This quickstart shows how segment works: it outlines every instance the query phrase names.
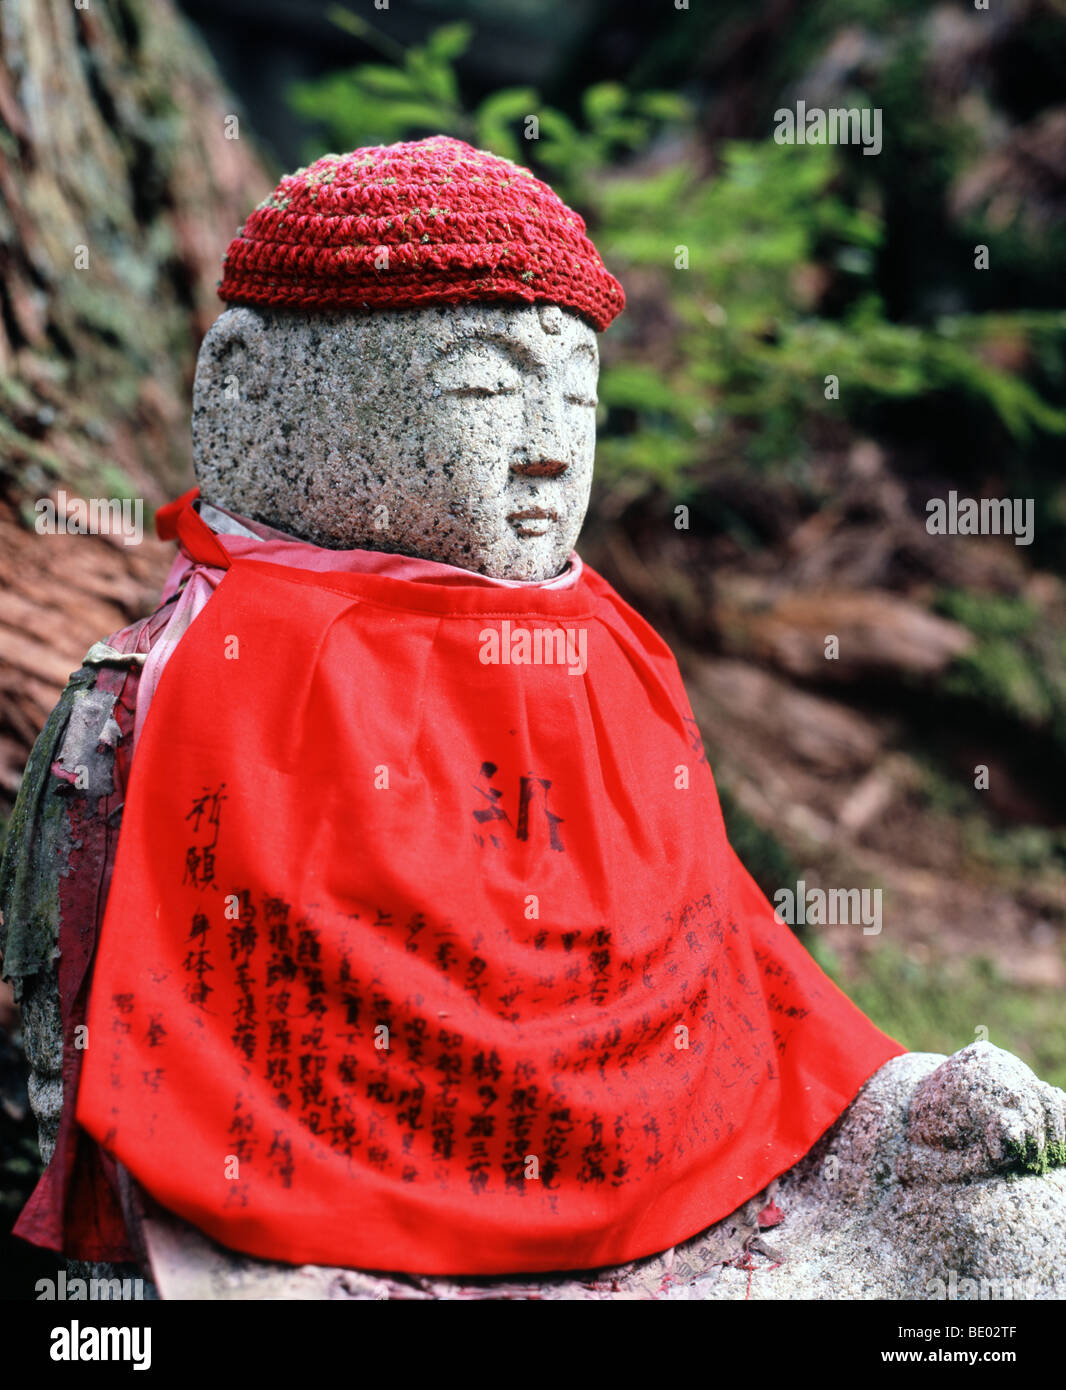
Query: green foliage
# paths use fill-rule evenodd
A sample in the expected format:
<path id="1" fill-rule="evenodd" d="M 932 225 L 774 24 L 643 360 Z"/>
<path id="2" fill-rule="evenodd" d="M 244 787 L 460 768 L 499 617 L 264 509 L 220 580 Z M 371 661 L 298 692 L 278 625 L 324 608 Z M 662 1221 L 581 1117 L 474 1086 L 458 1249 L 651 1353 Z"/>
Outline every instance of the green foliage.
<path id="1" fill-rule="evenodd" d="M 1066 634 L 1025 599 L 950 589 L 938 595 L 934 605 L 938 611 L 968 627 L 978 639 L 973 648 L 956 659 L 941 683 L 941 692 L 968 700 L 982 707 L 1033 728 L 1048 729 L 1060 749 L 1066 754 Z"/>
<path id="2" fill-rule="evenodd" d="M 425 45 L 404 50 L 380 34 L 362 18 L 341 6 L 333 6 L 328 13 L 337 25 L 385 52 L 394 62 L 360 65 L 353 70 L 330 73 L 318 80 L 293 84 L 288 95 L 295 110 L 319 123 L 338 149 L 345 150 L 360 144 L 393 142 L 415 132 L 469 135 L 470 124 L 461 104 L 452 61 L 466 50 L 472 30 L 464 23 L 447 25 L 432 34 Z"/>
<path id="3" fill-rule="evenodd" d="M 1023 444 L 1039 432 L 1066 433 L 1066 412 L 1050 406 L 1026 381 L 994 366 L 986 355 L 989 342 L 1010 333 L 1066 345 L 1066 314 L 942 318 L 931 327 L 890 322 L 871 283 L 883 229 L 874 213 L 847 204 L 838 193 L 838 154 L 829 147 L 766 144 L 725 146 L 718 177 L 694 182 L 683 165 L 649 177 L 615 178 L 598 190 L 599 242 L 624 281 L 627 266 L 657 278 L 676 324 L 675 357 L 664 369 L 637 377 L 625 363 L 606 369 L 603 399 L 627 406 L 631 421 L 625 434 L 606 432 L 600 462 L 620 473 L 642 464 L 646 451 L 632 436 L 649 430 L 662 454 L 655 473 L 659 480 L 742 454 L 755 463 L 774 466 L 805 457 L 817 416 L 864 423 L 879 406 L 956 395 L 966 408 Z M 835 274 L 852 296 L 837 318 L 817 313 L 810 287 Z M 838 378 L 840 399 L 826 399 L 825 378 Z M 622 391 L 611 377 L 623 373 Z"/>
<path id="4" fill-rule="evenodd" d="M 1066 873 L 1066 830 L 1057 830 L 1035 825 L 1021 825 L 1008 828 L 991 825 L 987 820 L 974 818 L 964 827 L 964 840 L 968 854 L 994 868 L 1032 875 L 1055 872 Z M 1066 903 L 1059 914 L 1066 919 Z"/>
<path id="5" fill-rule="evenodd" d="M 935 610 L 965 626 L 981 639 L 1003 638 L 1016 640 L 1023 638 L 1035 630 L 1040 620 L 1040 612 L 1032 602 L 1014 596 L 991 594 L 956 589 L 943 591 L 934 602 Z"/>
<path id="6" fill-rule="evenodd" d="M 911 745 L 918 769 L 923 821 L 932 836 L 959 834 L 965 862 L 960 859 L 960 873 L 977 871 L 986 882 L 990 875 L 1005 892 L 1026 893 L 1032 898 L 1032 889 L 1043 880 L 1066 872 L 1066 829 L 1029 824 L 1009 825 L 987 815 L 983 797 L 974 798 L 972 782 L 960 778 L 957 769 L 944 759 L 935 733 Z M 1049 903 L 1046 915 L 1066 923 L 1066 899 L 1062 899 L 1057 912 Z M 1050 890 L 1061 898 L 1057 887 Z"/>
<path id="7" fill-rule="evenodd" d="M 1006 981 L 992 962 L 980 956 L 960 961 L 920 961 L 884 941 L 863 954 L 861 974 L 844 970 L 816 939 L 808 945 L 819 962 L 877 1025 L 911 1050 L 951 1053 L 976 1040 L 981 1025 L 988 1029 L 988 1041 L 1018 1054 L 1042 1078 L 1058 1086 L 1066 1085 L 1066 1034 L 1061 1026 L 1061 997 L 1057 988 L 1021 987 Z"/>
<path id="8" fill-rule="evenodd" d="M 334 22 L 394 60 L 386 64 L 369 63 L 313 81 L 292 84 L 288 95 L 293 108 L 322 127 L 325 136 L 338 150 L 434 134 L 451 134 L 523 165 L 533 160 L 551 173 L 553 184 L 563 196 L 578 199 L 582 186 L 624 152 L 645 146 L 653 132 L 665 123 L 688 120 L 688 106 L 679 96 L 666 92 L 647 92 L 631 96 L 621 84 L 607 82 L 590 86 L 581 97 L 583 124 L 579 127 L 565 113 L 544 104 L 535 88 L 504 88 L 486 97 L 473 112 L 463 107 L 453 63 L 466 51 L 472 37 L 472 26 L 462 22 L 445 25 L 431 33 L 425 44 L 403 49 L 342 5 L 328 11 Z"/>

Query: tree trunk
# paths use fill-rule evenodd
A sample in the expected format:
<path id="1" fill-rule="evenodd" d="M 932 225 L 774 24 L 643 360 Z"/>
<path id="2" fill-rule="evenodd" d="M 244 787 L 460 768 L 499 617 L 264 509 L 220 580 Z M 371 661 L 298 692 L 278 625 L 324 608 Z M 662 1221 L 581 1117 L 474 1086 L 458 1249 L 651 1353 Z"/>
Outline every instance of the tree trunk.
<path id="1" fill-rule="evenodd" d="M 272 183 L 199 41 L 167 0 L 5 0 L 0 15 L 0 824 L 7 815 L 28 751 L 64 683 L 89 646 L 147 609 L 165 572 L 168 549 L 153 540 L 129 547 L 114 537 L 34 533 L 35 501 L 56 496 L 143 498 L 146 512 L 191 483 L 188 426 L 191 379 L 200 338 L 222 306 L 214 295 L 225 247 L 242 218 Z"/>

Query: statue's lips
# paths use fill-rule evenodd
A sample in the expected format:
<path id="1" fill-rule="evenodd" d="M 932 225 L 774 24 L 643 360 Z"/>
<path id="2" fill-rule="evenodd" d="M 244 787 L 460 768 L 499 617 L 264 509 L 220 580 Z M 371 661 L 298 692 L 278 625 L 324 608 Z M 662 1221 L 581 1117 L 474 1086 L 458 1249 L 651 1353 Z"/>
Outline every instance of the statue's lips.
<path id="1" fill-rule="evenodd" d="M 553 509 L 532 508 L 509 513 L 507 519 L 519 536 L 535 537 L 546 534 L 550 528 L 551 524 L 559 521 L 558 513 Z"/>

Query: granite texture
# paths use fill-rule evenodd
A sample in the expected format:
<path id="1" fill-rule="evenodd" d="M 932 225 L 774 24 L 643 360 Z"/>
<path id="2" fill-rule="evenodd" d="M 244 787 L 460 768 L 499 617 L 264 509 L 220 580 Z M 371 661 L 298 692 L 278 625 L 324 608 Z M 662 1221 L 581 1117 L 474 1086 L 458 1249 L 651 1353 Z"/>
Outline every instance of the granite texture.
<path id="1" fill-rule="evenodd" d="M 594 459 L 598 351 L 596 333 L 576 315 L 555 306 L 474 306 L 312 315 L 276 310 L 230 308 L 215 322 L 201 346 L 194 389 L 193 450 L 197 476 L 204 499 L 324 547 L 386 550 L 452 563 L 493 577 L 540 580 L 559 574 L 573 549 L 587 509 Z"/>

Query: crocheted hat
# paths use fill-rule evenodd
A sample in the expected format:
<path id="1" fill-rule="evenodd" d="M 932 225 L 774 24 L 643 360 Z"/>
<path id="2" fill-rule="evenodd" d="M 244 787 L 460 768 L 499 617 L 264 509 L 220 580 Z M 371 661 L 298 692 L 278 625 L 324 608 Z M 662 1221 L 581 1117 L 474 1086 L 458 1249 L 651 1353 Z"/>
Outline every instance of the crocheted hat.
<path id="1" fill-rule="evenodd" d="M 492 301 L 551 303 L 574 310 L 601 332 L 625 306 L 622 286 L 609 274 L 585 232 L 585 222 L 527 169 L 450 137 L 438 136 L 426 140 L 359 149 L 343 156 L 325 155 L 307 167 L 283 177 L 275 192 L 252 212 L 228 248 L 218 293 L 227 303 L 313 309 L 396 308 Z"/>

